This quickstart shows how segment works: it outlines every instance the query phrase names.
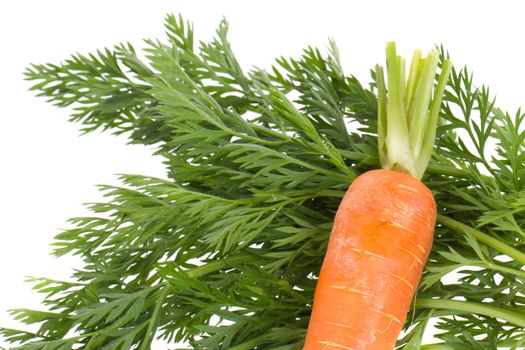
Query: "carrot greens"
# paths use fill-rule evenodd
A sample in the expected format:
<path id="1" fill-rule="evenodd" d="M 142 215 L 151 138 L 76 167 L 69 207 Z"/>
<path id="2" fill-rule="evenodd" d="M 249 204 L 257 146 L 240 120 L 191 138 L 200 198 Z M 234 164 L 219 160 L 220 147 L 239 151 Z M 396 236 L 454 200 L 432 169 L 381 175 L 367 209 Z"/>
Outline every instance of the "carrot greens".
<path id="1" fill-rule="evenodd" d="M 194 349 L 262 349 L 287 350 L 302 349 L 316 281 L 337 207 L 350 182 L 360 173 L 379 167 L 379 158 L 387 153 L 377 148 L 379 101 L 387 101 L 381 70 L 372 72 L 372 84 L 364 84 L 345 72 L 333 41 L 327 54 L 309 46 L 299 58 L 279 58 L 271 70 L 244 70 L 238 62 L 227 39 L 227 22 L 221 22 L 214 40 L 196 45 L 192 26 L 181 17 L 167 16 L 165 41 L 148 40 L 144 58 L 128 43 L 87 55 L 75 55 L 60 64 L 36 64 L 25 71 L 34 91 L 59 107 L 73 107 L 71 120 L 80 123 L 83 131 L 107 130 L 126 134 L 133 143 L 155 146 L 167 169 L 164 179 L 132 174 L 120 175 L 120 185 L 102 186 L 108 201 L 90 205 L 93 216 L 70 219 L 71 227 L 55 236 L 54 255 L 75 254 L 83 260 L 83 268 L 75 271 L 67 282 L 34 277 L 34 288 L 43 295 L 43 310 L 14 309 L 12 315 L 30 330 L 0 329 L 4 341 L 21 350 L 105 349 L 148 349 L 158 337 L 172 343 L 183 341 Z M 525 348 L 525 291 L 524 282 L 525 172 L 524 113 L 507 113 L 496 107 L 487 87 L 474 85 L 472 73 L 466 68 L 450 67 L 445 49 L 424 59 L 417 55 L 406 79 L 397 79 L 406 86 L 406 95 L 395 97 L 399 104 L 407 104 L 417 81 L 433 85 L 433 70 L 451 71 L 442 101 L 423 98 L 420 103 L 430 107 L 430 115 L 420 114 L 417 102 L 405 110 L 406 141 L 418 149 L 418 162 L 430 162 L 422 180 L 434 193 L 439 213 L 433 249 L 398 348 L 408 350 Z M 421 135 L 437 121 L 438 127 L 433 151 L 421 143 Z M 432 323 L 439 329 L 433 344 L 422 344 L 423 331 Z M 387 124 L 384 146 L 392 157 L 389 134 L 397 125 Z"/>

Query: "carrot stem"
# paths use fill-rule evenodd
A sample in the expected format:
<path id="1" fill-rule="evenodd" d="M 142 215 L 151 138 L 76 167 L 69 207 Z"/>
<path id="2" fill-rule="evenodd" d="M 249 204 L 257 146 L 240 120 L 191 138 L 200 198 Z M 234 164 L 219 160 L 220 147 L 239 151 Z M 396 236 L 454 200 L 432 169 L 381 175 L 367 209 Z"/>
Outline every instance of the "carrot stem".
<path id="1" fill-rule="evenodd" d="M 420 350 L 456 350 L 452 347 L 444 343 L 435 343 L 433 344 L 425 344 L 420 346 Z M 517 345 L 520 340 L 516 339 L 514 340 L 496 340 L 495 344 L 499 348 L 501 347 L 506 348 L 510 348 Z M 484 348 L 489 345 L 487 341 L 481 341 L 477 342 L 480 346 L 485 346 Z M 523 349 L 523 345 L 519 345 L 519 347 L 512 349 Z M 492 342 L 491 345 L 494 345 Z"/>
<path id="2" fill-rule="evenodd" d="M 460 222 L 450 218 L 442 215 L 437 215 L 437 223 L 441 224 L 451 229 L 456 230 L 464 234 L 468 234 L 472 235 L 475 239 L 489 246 L 523 264 L 525 264 L 525 254 L 499 240 L 488 235 L 478 230 Z"/>
<path id="3" fill-rule="evenodd" d="M 145 338 L 141 345 L 139 350 L 145 350 L 149 349 L 151 344 L 155 337 L 155 334 L 159 324 L 160 312 L 165 300 L 170 287 L 168 283 L 163 283 L 163 286 L 157 301 L 151 318 L 149 322 L 148 327 L 145 334 Z"/>
<path id="4" fill-rule="evenodd" d="M 247 341 L 247 342 L 237 345 L 233 347 L 230 347 L 230 350 L 248 350 L 253 349 L 259 345 L 266 339 L 267 335 L 263 335 L 258 337 L 257 337 Z"/>
<path id="5" fill-rule="evenodd" d="M 378 64 L 375 69 L 378 95 L 378 141 L 380 162 L 383 168 L 401 171 L 420 179 L 423 175 L 430 159 L 433 149 L 437 125 L 442 99 L 451 70 L 452 66 L 448 58 L 443 62 L 437 84 L 434 88 L 434 83 L 440 55 L 435 51 L 430 51 L 424 59 L 419 51 L 415 51 L 411 63 L 407 82 L 405 66 L 407 61 L 397 54 L 395 43 L 391 42 L 386 44 L 387 68 L 387 80 L 385 84 L 384 69 Z"/>
<path id="6" fill-rule="evenodd" d="M 434 344 L 429 344 L 421 345 L 420 349 L 423 350 L 454 350 L 453 348 L 449 346 L 444 343 L 436 343 Z"/>
<path id="7" fill-rule="evenodd" d="M 521 327 L 525 327 L 525 316 L 523 316 L 523 311 L 520 312 L 482 303 L 478 303 L 459 300 L 429 299 L 422 298 L 416 300 L 416 307 L 422 308 L 445 309 L 468 312 L 472 314 L 478 314 L 501 319 Z"/>

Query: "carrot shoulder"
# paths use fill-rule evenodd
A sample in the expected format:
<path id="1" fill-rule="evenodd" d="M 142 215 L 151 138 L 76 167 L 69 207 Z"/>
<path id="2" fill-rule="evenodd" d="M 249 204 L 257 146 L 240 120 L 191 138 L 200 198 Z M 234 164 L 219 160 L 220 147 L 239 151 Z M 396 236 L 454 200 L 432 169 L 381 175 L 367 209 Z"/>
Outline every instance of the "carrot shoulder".
<path id="1" fill-rule="evenodd" d="M 407 311 L 415 292 L 431 247 L 436 217 L 436 207 L 432 193 L 423 183 L 409 175 L 394 170 L 374 170 L 359 176 L 349 188 L 341 203 L 336 216 L 326 256 L 324 260 L 315 294 L 312 314 L 304 350 L 350 349 L 355 350 L 384 350 L 393 348 L 407 315 Z"/>

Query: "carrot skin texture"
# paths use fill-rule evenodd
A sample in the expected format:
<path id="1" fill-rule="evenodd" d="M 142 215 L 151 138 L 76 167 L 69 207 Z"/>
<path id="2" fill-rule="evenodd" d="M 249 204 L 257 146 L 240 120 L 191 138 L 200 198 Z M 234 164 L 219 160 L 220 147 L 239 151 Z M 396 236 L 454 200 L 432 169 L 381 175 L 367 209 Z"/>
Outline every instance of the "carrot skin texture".
<path id="1" fill-rule="evenodd" d="M 408 310 L 420 280 L 423 269 L 431 249 L 436 218 L 436 205 L 431 191 L 419 180 L 407 174 L 397 171 L 381 169 L 370 171 L 361 175 L 352 183 L 339 206 L 316 288 L 310 322 L 303 350 L 386 350 L 393 349 L 407 315 Z"/>

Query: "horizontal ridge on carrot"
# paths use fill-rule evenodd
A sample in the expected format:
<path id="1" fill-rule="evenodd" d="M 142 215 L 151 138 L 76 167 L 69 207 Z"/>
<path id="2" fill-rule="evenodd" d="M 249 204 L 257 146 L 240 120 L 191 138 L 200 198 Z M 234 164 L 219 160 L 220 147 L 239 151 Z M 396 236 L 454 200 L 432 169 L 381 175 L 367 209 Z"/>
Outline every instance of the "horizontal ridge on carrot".
<path id="1" fill-rule="evenodd" d="M 420 51 L 415 51 L 407 77 L 405 77 L 405 60 L 396 54 L 395 43 L 388 43 L 386 47 L 388 81 L 386 85 L 382 66 L 375 66 L 378 92 L 378 136 L 379 156 L 383 169 L 368 171 L 355 179 L 342 200 L 336 215 L 328 247 L 317 284 L 304 350 L 386 350 L 393 349 L 406 319 L 432 245 L 434 228 L 436 220 L 436 205 L 432 193 L 420 180 L 431 157 L 442 98 L 452 65 L 447 59 L 443 63 L 437 84 L 434 83 L 438 62 L 438 52 L 432 51 L 423 59 Z"/>

